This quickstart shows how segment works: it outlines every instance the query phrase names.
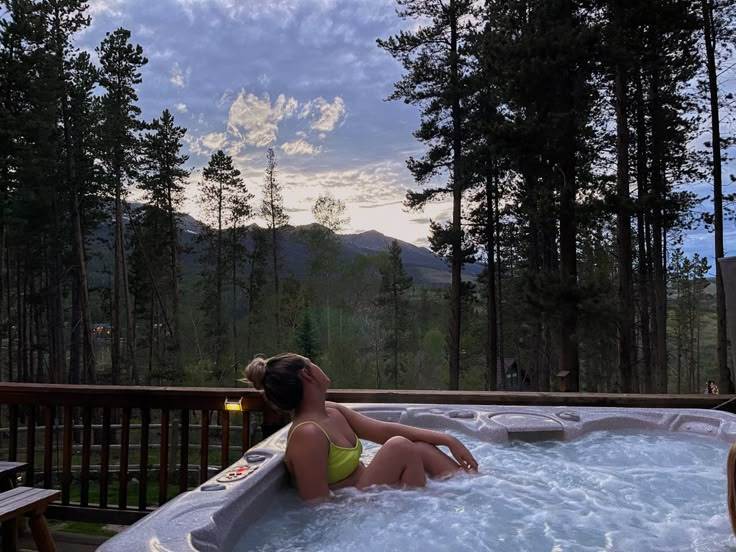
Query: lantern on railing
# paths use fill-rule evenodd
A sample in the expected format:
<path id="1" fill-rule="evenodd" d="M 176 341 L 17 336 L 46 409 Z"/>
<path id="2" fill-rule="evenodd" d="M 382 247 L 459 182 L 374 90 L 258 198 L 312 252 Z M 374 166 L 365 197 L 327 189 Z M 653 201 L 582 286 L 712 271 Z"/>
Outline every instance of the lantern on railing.
<path id="1" fill-rule="evenodd" d="M 239 412 L 243 412 L 242 401 L 242 396 L 238 400 L 226 398 L 224 404 L 224 408 L 226 411 Z"/>

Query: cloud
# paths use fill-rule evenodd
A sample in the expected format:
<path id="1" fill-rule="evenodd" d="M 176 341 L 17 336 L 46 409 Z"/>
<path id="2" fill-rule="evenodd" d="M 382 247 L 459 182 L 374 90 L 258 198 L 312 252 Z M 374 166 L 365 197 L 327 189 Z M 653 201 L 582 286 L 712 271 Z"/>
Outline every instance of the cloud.
<path id="1" fill-rule="evenodd" d="M 344 100 L 337 95 L 331 103 L 320 97 L 305 104 L 299 114 L 299 119 L 308 118 L 312 118 L 310 128 L 323 133 L 333 131 L 338 124 L 343 120 L 346 112 Z"/>
<path id="2" fill-rule="evenodd" d="M 187 113 L 188 111 L 187 105 L 184 103 L 177 103 L 175 106 L 176 110 L 180 112 L 181 113 Z"/>
<path id="3" fill-rule="evenodd" d="M 206 148 L 213 151 L 223 148 L 227 141 L 227 137 L 225 133 L 210 133 L 205 135 L 201 139 L 201 144 Z"/>
<path id="4" fill-rule="evenodd" d="M 218 133 L 212 132 L 199 137 L 195 137 L 189 134 L 185 134 L 182 141 L 187 144 L 190 152 L 200 155 L 207 155 L 218 149 L 224 149 L 227 145 L 227 137 L 226 133 Z"/>
<path id="5" fill-rule="evenodd" d="M 116 17 L 123 16 L 120 7 L 124 0 L 96 0 L 89 3 L 87 12 L 90 16 L 94 17 L 105 14 Z"/>
<path id="6" fill-rule="evenodd" d="M 176 86 L 181 88 L 185 86 L 192 69 L 187 68 L 186 71 L 182 69 L 178 62 L 175 62 L 171 69 L 169 74 L 169 78 L 170 82 Z"/>
<path id="7" fill-rule="evenodd" d="M 247 145 L 252 145 L 258 147 L 265 147 L 276 141 L 279 123 L 285 119 L 292 117 L 298 108 L 298 101 L 292 97 L 287 98 L 284 94 L 279 94 L 272 106 L 270 96 L 266 93 L 260 98 L 251 93 L 246 94 L 243 90 L 231 105 L 228 120 L 228 131 L 237 137 Z"/>
<path id="8" fill-rule="evenodd" d="M 288 155 L 317 155 L 322 149 L 301 139 L 300 139 L 284 143 L 279 148 Z"/>

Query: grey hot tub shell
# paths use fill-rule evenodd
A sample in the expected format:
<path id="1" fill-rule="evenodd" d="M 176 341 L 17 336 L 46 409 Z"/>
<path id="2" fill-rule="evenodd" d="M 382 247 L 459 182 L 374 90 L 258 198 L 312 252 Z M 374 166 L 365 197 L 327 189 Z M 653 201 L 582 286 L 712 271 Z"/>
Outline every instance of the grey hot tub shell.
<path id="1" fill-rule="evenodd" d="M 288 485 L 283 460 L 287 427 L 251 449 L 232 466 L 196 489 L 179 496 L 102 545 L 98 550 L 104 552 L 154 551 L 159 552 L 223 552 L 231 550 L 242 534 L 266 508 L 273 493 Z M 602 430 L 659 430 L 699 434 L 730 442 L 736 442 L 736 416 L 721 411 L 705 410 L 539 407 L 390 405 L 352 405 L 355 409 L 374 418 L 428 428 L 456 431 L 489 441 L 502 442 L 511 440 L 574 439 L 588 432 Z M 246 467 L 253 470 L 246 476 L 242 476 Z"/>

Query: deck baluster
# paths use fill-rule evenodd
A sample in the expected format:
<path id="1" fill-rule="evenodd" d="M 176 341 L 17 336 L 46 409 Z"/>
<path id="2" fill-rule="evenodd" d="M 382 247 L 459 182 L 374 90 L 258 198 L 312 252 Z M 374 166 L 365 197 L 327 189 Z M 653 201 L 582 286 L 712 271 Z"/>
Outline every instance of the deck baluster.
<path id="1" fill-rule="evenodd" d="M 70 406 L 65 406 L 63 410 L 63 425 L 62 466 L 62 504 L 68 505 L 70 501 L 70 492 L 73 479 L 71 470 L 72 452 L 72 440 L 73 408 Z"/>
<path id="2" fill-rule="evenodd" d="M 189 410 L 183 408 L 181 418 L 181 444 L 179 488 L 180 492 L 185 492 L 188 488 L 189 447 Z"/>
<path id="3" fill-rule="evenodd" d="M 160 454 L 159 467 L 159 495 L 158 502 L 160 506 L 167 501 L 168 489 L 168 469 L 169 425 L 169 409 L 163 408 L 161 414 Z"/>
<path id="4" fill-rule="evenodd" d="M 128 477 L 129 440 L 130 436 L 130 421 L 131 409 L 128 407 L 124 407 L 122 412 L 121 429 L 120 461 L 119 472 L 119 509 L 127 509 Z"/>
<path id="5" fill-rule="evenodd" d="M 150 409 L 144 407 L 141 411 L 140 454 L 139 479 L 139 494 L 138 509 L 142 511 L 146 510 L 147 505 L 148 451 L 149 430 L 150 420 Z"/>

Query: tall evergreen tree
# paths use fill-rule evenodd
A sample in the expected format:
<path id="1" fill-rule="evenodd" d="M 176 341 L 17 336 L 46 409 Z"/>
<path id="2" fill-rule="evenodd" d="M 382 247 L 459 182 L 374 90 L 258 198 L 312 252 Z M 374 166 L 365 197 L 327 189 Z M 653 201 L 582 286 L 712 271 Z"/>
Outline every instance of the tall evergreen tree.
<path id="1" fill-rule="evenodd" d="M 276 171 L 277 161 L 273 148 L 269 148 L 267 154 L 267 165 L 265 174 L 262 200 L 260 214 L 265 221 L 270 233 L 270 246 L 272 259 L 273 279 L 276 302 L 274 311 L 276 326 L 276 343 L 278 348 L 282 340 L 281 333 L 282 329 L 280 308 L 281 306 L 280 285 L 278 229 L 287 224 L 289 219 L 284 207 L 280 184 L 278 183 Z"/>
<path id="2" fill-rule="evenodd" d="M 400 61 L 406 72 L 389 98 L 420 106 L 422 110 L 422 124 L 415 134 L 416 138 L 427 145 L 429 151 L 420 159 L 410 158 L 407 163 L 417 183 L 425 186 L 424 190 L 407 193 L 406 204 L 412 208 L 420 208 L 430 201 L 448 195 L 452 197 L 452 219 L 448 227 L 434 226 L 435 232 L 442 232 L 446 237 L 436 239 L 450 243 L 452 276 L 449 325 L 449 389 L 459 389 L 460 371 L 461 307 L 463 251 L 462 209 L 463 193 L 468 184 L 464 169 L 465 126 L 467 110 L 467 72 L 469 62 L 465 47 L 472 30 L 476 11 L 472 0 L 450 0 L 446 3 L 427 0 L 396 0 L 400 8 L 398 15 L 402 18 L 421 22 L 415 31 L 403 31 L 385 40 L 378 39 L 378 45 Z M 434 177 L 447 177 L 447 185 L 437 185 Z"/>
<path id="3" fill-rule="evenodd" d="M 142 141 L 141 176 L 139 187 L 144 193 L 147 204 L 145 208 L 145 226 L 153 229 L 152 236 L 154 240 L 148 253 L 150 261 L 152 252 L 164 252 L 164 262 L 150 267 L 153 286 L 161 286 L 153 290 L 157 301 L 151 301 L 150 323 L 153 324 L 155 305 L 159 306 L 170 341 L 170 347 L 173 358 L 170 368 L 170 376 L 174 381 L 178 380 L 183 372 L 181 361 L 179 319 L 179 283 L 180 275 L 179 256 L 180 246 L 177 225 L 177 214 L 183 200 L 184 183 L 190 174 L 184 166 L 189 157 L 180 153 L 186 129 L 174 125 L 174 119 L 167 108 L 158 119 L 154 119 Z"/>
<path id="4" fill-rule="evenodd" d="M 100 84 L 106 90 L 100 100 L 100 154 L 107 183 L 113 200 L 115 224 L 112 341 L 112 383 L 118 383 L 121 371 L 120 342 L 120 291 L 123 293 L 127 349 L 126 362 L 129 377 L 135 380 L 135 339 L 133 314 L 129 291 L 123 220 L 124 201 L 129 184 L 137 175 L 137 156 L 139 152 L 139 134 L 143 126 L 139 118 L 141 111 L 137 104 L 138 98 L 135 87 L 142 82 L 140 70 L 147 62 L 141 47 L 130 43 L 130 31 L 120 28 L 107 35 L 97 50 L 100 61 Z"/>
<path id="5" fill-rule="evenodd" d="M 219 150 L 213 154 L 203 172 L 203 179 L 200 184 L 201 204 L 209 224 L 204 227 L 199 239 L 204 242 L 202 264 L 204 268 L 199 288 L 203 291 L 201 308 L 205 315 L 205 325 L 208 339 L 208 349 L 214 360 L 215 375 L 220 378 L 223 372 L 222 362 L 226 327 L 224 319 L 224 288 L 226 281 L 228 262 L 233 253 L 228 254 L 228 246 L 232 247 L 232 235 L 228 236 L 228 229 L 242 220 L 247 212 L 248 195 L 240 171 L 233 166 L 232 158 Z"/>
<path id="6" fill-rule="evenodd" d="M 81 328 L 84 372 L 83 382 L 92 383 L 96 382 L 96 370 L 94 331 L 92 324 L 85 236 L 88 230 L 101 220 L 99 172 L 95 166 L 96 110 L 93 93 L 98 83 L 98 71 L 93 65 L 87 52 L 80 52 L 73 61 L 68 88 L 68 110 L 69 138 L 64 138 L 70 143 L 72 150 L 68 155 L 72 158 L 67 170 L 72 176 L 71 189 L 68 190 L 71 195 L 72 228 L 74 249 L 74 262 L 76 263 L 74 287 L 77 299 L 73 301 L 73 312 L 79 313 L 71 318 L 82 323 L 73 323 L 73 328 Z M 78 337 L 74 336 L 71 343 L 78 343 Z"/>
<path id="7" fill-rule="evenodd" d="M 705 63 L 710 111 L 713 190 L 713 213 L 715 252 L 716 260 L 725 255 L 723 230 L 724 216 L 723 210 L 722 151 L 723 141 L 720 128 L 719 86 L 718 79 L 719 75 L 717 63 L 718 54 L 734 55 L 733 40 L 736 35 L 733 21 L 736 16 L 736 4 L 731 0 L 701 0 L 703 36 L 705 44 Z M 723 392 L 733 393 L 736 389 L 729 370 L 727 359 L 728 352 L 724 284 L 720 264 L 716 262 L 718 358 L 719 372 L 719 389 Z"/>
<path id="8" fill-rule="evenodd" d="M 406 332 L 405 323 L 407 313 L 405 295 L 413 287 L 413 279 L 405 272 L 401 256 L 401 248 L 397 240 L 393 240 L 388 248 L 388 255 L 384 265 L 380 268 L 381 278 L 381 285 L 379 295 L 379 303 L 384 309 L 386 316 L 389 320 L 390 333 L 387 341 L 390 358 L 390 372 L 393 382 L 394 388 L 398 389 L 399 384 L 400 360 L 401 353 L 404 347 L 403 343 Z"/>

